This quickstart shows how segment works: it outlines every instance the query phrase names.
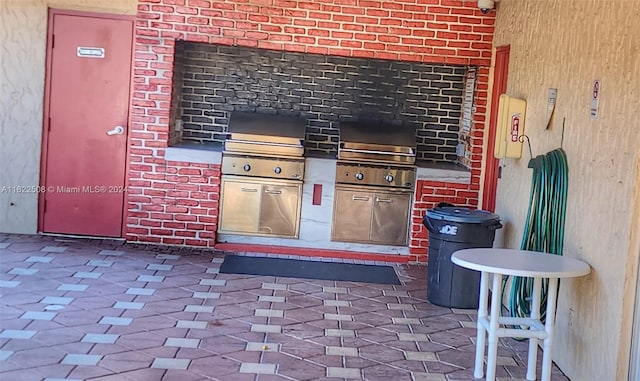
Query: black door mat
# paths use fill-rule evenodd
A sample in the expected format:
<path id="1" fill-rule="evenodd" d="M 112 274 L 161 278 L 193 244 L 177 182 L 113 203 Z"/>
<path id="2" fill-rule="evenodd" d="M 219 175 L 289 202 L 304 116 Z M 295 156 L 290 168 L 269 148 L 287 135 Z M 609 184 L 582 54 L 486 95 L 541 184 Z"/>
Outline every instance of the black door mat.
<path id="1" fill-rule="evenodd" d="M 393 267 L 389 266 L 354 264 L 276 258 L 232 255 L 226 255 L 220 269 L 219 273 L 260 275 L 269 276 L 301 278 L 342 281 L 360 282 L 401 285 Z"/>

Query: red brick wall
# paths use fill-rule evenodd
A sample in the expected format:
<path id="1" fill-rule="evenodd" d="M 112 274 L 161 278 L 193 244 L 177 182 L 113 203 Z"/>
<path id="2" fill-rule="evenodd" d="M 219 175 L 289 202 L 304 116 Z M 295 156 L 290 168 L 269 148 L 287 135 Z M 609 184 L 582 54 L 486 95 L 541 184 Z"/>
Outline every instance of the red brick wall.
<path id="1" fill-rule="evenodd" d="M 478 204 L 478 189 L 472 188 L 479 188 L 479 177 L 472 177 L 472 184 L 453 183 L 419 180 L 416 189 L 414 208 L 412 212 L 412 222 L 410 244 L 410 262 L 426 262 L 428 257 L 428 230 L 424 226 L 422 221 L 428 210 L 435 207 L 442 202 L 453 204 L 457 206 L 465 206 L 475 208 Z"/>
<path id="2" fill-rule="evenodd" d="M 417 260 L 425 258 L 427 238 L 421 223 L 421 215 L 435 203 L 445 201 L 459 204 L 464 199 L 468 206 L 477 206 L 482 138 L 495 14 L 484 15 L 477 9 L 477 0 L 408 0 L 404 1 L 348 0 L 299 1 L 289 0 L 216 1 L 198 0 L 139 0 L 136 28 L 133 104 L 132 108 L 128 211 L 126 238 L 131 241 L 147 241 L 159 243 L 214 246 L 217 209 L 219 166 L 167 162 L 163 160 L 169 134 L 173 58 L 176 39 L 300 52 L 478 66 L 476 109 L 470 144 L 473 154 L 471 184 L 463 185 L 423 181 L 418 184 L 410 250 Z M 203 193 L 209 194 L 206 199 L 199 198 Z"/>
<path id="3" fill-rule="evenodd" d="M 215 234 L 217 223 L 220 176 L 219 165 L 214 165 L 167 161 L 153 167 L 149 165 L 130 164 L 130 188 L 128 200 L 127 240 L 176 245 L 199 246 L 213 247 L 215 243 Z"/>
<path id="4" fill-rule="evenodd" d="M 140 0 L 138 6 L 137 47 L 146 52 L 152 44 L 160 42 L 158 38 L 177 38 L 194 41 L 336 55 L 468 65 L 489 66 L 494 28 L 494 12 L 484 16 L 477 8 L 477 0 L 414 0 L 400 1 L 335 0 L 313 1 L 276 0 L 232 1 L 172 0 Z"/>

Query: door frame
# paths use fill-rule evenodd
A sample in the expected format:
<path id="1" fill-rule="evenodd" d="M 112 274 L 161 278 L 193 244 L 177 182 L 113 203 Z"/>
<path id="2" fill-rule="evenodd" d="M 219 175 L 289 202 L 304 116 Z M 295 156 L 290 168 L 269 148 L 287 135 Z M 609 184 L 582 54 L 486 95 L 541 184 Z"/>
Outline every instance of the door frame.
<path id="1" fill-rule="evenodd" d="M 51 84 L 52 54 L 52 37 L 54 29 L 54 17 L 58 15 L 77 16 L 81 17 L 122 20 L 129 21 L 132 23 L 132 31 L 131 58 L 129 76 L 129 93 L 127 116 L 126 141 L 124 162 L 125 166 L 124 171 L 125 175 L 124 182 L 125 190 L 129 187 L 130 128 L 132 121 L 132 116 L 131 111 L 133 90 L 133 74 L 135 59 L 135 16 L 89 12 L 69 10 L 49 8 L 47 22 L 47 33 L 45 77 L 43 115 L 43 123 L 41 147 L 40 173 L 39 178 L 40 185 L 39 189 L 44 186 L 47 172 L 48 145 L 50 122 L 49 124 L 50 108 Z M 38 222 L 37 229 L 38 233 L 42 233 L 44 224 L 45 191 L 38 194 Z M 120 233 L 120 238 L 125 237 L 128 213 L 127 202 L 127 193 L 123 192 L 124 197 Z"/>
<path id="2" fill-rule="evenodd" d="M 484 174 L 482 198 L 482 209 L 495 212 L 497 185 L 499 170 L 499 159 L 495 158 L 494 154 L 497 125 L 499 100 L 500 95 L 506 92 L 509 66 L 510 45 L 495 47 L 493 81 L 489 122 L 489 128 L 485 153 Z M 506 54 L 506 64 L 497 58 Z"/>

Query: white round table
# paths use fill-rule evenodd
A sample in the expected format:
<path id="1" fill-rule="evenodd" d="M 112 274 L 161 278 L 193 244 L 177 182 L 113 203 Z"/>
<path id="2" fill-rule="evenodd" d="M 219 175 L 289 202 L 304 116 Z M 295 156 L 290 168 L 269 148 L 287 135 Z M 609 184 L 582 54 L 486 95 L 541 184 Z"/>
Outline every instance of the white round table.
<path id="1" fill-rule="evenodd" d="M 485 340 L 488 335 L 487 352 L 487 364 L 486 381 L 494 381 L 497 355 L 498 337 L 529 338 L 527 373 L 526 380 L 536 380 L 537 340 L 543 340 L 543 356 L 541 380 L 546 381 L 550 380 L 551 364 L 551 354 L 557 297 L 558 278 L 585 276 L 591 271 L 589 265 L 582 261 L 551 254 L 522 250 L 487 248 L 462 249 L 452 254 L 451 261 L 460 266 L 481 272 L 477 328 L 477 336 L 474 378 L 482 378 L 484 358 Z M 533 278 L 533 291 L 530 317 L 525 318 L 500 316 L 501 308 L 501 291 L 503 275 L 529 277 Z M 549 278 L 545 325 L 540 320 L 541 286 L 543 278 Z M 490 316 L 487 316 L 487 308 L 489 285 L 489 275 L 493 275 Z M 529 329 L 506 328 L 507 326 L 521 326 Z"/>

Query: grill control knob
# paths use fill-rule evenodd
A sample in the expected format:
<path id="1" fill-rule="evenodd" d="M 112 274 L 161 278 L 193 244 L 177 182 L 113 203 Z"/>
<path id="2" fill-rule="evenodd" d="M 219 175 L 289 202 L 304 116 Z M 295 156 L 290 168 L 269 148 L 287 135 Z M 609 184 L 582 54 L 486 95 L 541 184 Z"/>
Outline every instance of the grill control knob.
<path id="1" fill-rule="evenodd" d="M 274 172 L 277 174 L 280 174 L 282 171 L 281 167 L 277 166 L 274 168 Z"/>
<path id="2" fill-rule="evenodd" d="M 243 169 L 246 173 L 247 172 L 251 170 L 251 166 L 249 164 L 245 164 L 243 167 Z"/>
<path id="3" fill-rule="evenodd" d="M 389 184 L 390 183 L 394 181 L 394 179 L 393 175 L 389 174 L 385 176 L 385 182 L 386 180 Z"/>
<path id="4" fill-rule="evenodd" d="M 358 180 L 363 180 L 364 178 L 364 174 L 360 172 L 358 172 L 355 174 L 355 178 Z"/>

